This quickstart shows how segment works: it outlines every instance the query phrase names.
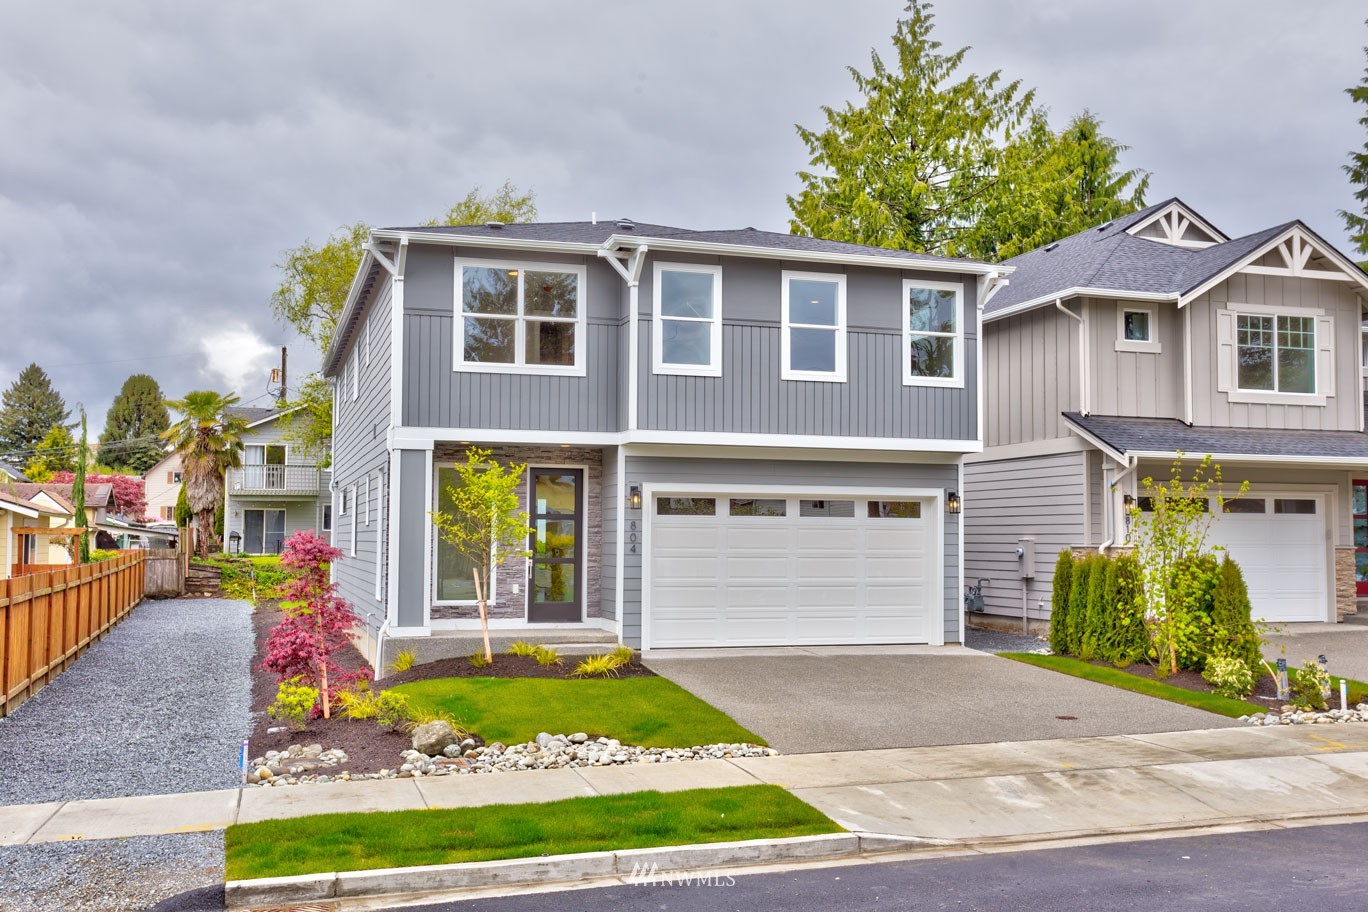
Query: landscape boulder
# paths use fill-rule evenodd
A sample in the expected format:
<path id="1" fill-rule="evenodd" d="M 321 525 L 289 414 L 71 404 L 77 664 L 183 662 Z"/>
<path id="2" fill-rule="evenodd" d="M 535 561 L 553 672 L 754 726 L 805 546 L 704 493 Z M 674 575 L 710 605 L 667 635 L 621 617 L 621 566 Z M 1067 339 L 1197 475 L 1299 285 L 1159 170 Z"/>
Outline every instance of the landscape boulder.
<path id="1" fill-rule="evenodd" d="M 447 722 L 438 720 L 421 725 L 415 728 L 412 733 L 412 749 L 418 751 L 427 756 L 440 756 L 449 745 L 459 745 L 461 738 Z"/>

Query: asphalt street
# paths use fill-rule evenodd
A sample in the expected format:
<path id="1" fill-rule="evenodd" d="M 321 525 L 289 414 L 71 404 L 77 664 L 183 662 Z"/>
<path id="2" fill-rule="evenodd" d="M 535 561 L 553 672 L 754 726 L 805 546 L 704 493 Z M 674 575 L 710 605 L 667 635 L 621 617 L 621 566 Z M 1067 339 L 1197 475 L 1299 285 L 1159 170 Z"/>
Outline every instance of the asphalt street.
<path id="1" fill-rule="evenodd" d="M 1144 909 L 1168 912 L 1248 912 L 1253 909 L 1310 907 L 1320 912 L 1359 912 L 1368 907 L 1368 880 L 1362 876 L 1362 847 L 1368 839 L 1368 823 L 1268 831 L 917 861 L 880 863 L 732 877 L 722 872 L 658 872 L 658 876 L 712 874 L 711 878 L 688 885 L 631 885 L 410 907 L 405 912 L 591 912 L 699 912 L 845 910 L 903 912 L 1103 912 Z"/>

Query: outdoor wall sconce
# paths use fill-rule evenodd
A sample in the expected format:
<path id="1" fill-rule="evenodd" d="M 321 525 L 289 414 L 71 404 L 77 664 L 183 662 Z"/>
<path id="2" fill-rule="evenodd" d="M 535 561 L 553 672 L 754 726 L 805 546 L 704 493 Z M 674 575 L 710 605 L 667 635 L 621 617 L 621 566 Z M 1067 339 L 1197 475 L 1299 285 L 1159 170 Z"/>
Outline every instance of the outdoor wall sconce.
<path id="1" fill-rule="evenodd" d="M 629 483 L 627 487 L 627 505 L 629 509 L 637 510 L 641 509 L 643 501 L 642 486 L 638 483 Z"/>
<path id="2" fill-rule="evenodd" d="M 951 491 L 947 493 L 946 504 L 947 512 L 952 515 L 956 515 L 961 513 L 962 505 L 960 497 L 956 491 Z"/>
<path id="3" fill-rule="evenodd" d="M 1123 505 L 1126 510 L 1130 510 L 1134 504 L 1134 497 L 1128 493 L 1123 495 Z"/>

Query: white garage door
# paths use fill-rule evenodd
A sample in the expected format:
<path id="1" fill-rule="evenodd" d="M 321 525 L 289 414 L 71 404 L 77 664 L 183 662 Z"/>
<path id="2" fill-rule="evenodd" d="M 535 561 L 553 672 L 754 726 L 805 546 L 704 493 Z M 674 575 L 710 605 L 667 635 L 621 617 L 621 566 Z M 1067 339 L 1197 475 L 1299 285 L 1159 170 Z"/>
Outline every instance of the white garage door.
<path id="1" fill-rule="evenodd" d="M 1254 616 L 1270 621 L 1323 621 L 1328 617 L 1326 523 L 1325 496 L 1300 494 L 1284 496 L 1248 494 L 1227 505 L 1228 512 L 1218 514 L 1211 528 L 1211 543 L 1223 546 L 1240 566 L 1249 591 Z"/>
<path id="2" fill-rule="evenodd" d="M 938 643 L 942 569 L 934 501 L 912 498 L 882 500 L 835 495 L 829 497 L 748 497 L 740 495 L 655 497 L 647 543 L 650 576 L 644 635 L 649 648 L 719 646 Z"/>

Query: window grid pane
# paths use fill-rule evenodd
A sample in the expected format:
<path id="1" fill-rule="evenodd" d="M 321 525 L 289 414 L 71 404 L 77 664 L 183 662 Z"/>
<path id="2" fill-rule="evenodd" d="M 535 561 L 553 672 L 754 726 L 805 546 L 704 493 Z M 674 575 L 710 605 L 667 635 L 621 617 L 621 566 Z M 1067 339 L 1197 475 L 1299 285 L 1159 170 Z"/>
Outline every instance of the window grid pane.
<path id="1" fill-rule="evenodd" d="M 463 336 L 462 363 L 565 367 L 575 367 L 578 342 L 579 274 L 571 272 L 473 265 L 461 267 L 461 313 Z"/>

